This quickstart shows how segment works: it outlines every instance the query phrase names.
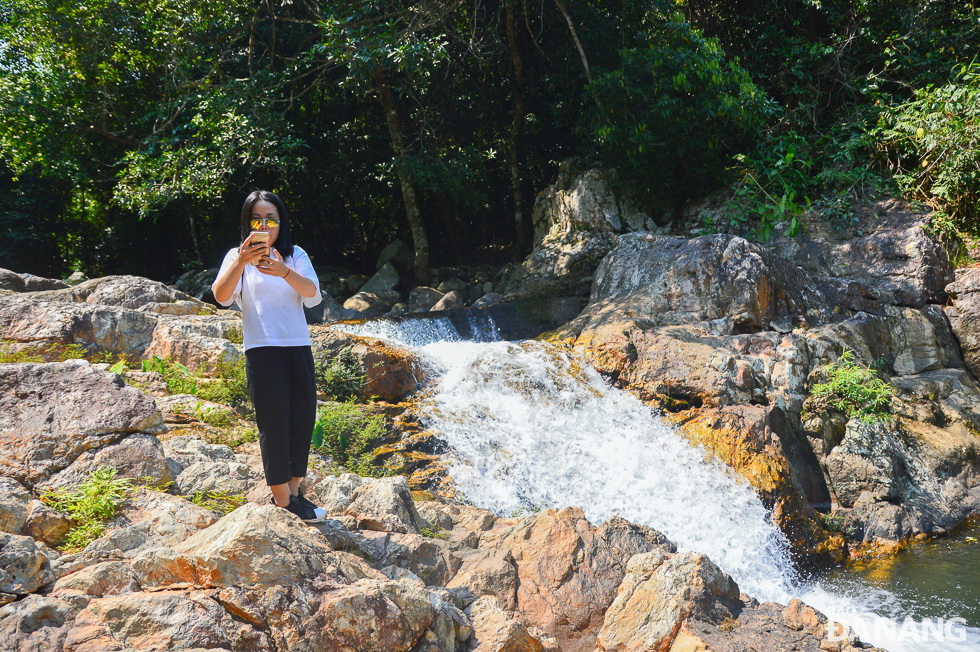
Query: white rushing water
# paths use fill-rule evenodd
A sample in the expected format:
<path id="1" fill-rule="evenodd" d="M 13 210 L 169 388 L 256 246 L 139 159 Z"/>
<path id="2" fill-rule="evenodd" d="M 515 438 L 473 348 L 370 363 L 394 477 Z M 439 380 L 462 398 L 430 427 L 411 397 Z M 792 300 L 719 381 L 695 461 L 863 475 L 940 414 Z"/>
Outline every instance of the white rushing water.
<path id="1" fill-rule="evenodd" d="M 797 596 L 836 621 L 846 623 L 863 639 L 894 652 L 980 650 L 980 633 L 953 622 L 940 634 L 905 619 L 888 594 L 850 595 L 798 580 L 792 568 L 785 539 L 750 486 L 686 440 L 635 397 L 611 386 L 572 353 L 538 341 L 500 342 L 492 322 L 467 324 L 480 342 L 463 342 L 447 319 L 392 321 L 337 327 L 348 332 L 391 340 L 416 351 L 435 379 L 424 408 L 426 424 L 450 446 L 450 474 L 459 490 L 474 504 L 505 516 L 545 507 L 579 506 L 595 525 L 614 515 L 660 530 L 681 549 L 702 552 L 736 580 L 743 591 L 762 601 L 786 602 Z"/>

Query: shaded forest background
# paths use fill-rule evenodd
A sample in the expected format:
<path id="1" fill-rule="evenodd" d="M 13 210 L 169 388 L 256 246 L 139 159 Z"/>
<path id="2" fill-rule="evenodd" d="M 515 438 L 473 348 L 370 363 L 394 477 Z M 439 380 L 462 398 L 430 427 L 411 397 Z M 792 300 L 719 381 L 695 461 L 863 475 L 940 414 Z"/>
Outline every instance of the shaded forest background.
<path id="1" fill-rule="evenodd" d="M 779 223 L 795 231 L 802 211 L 816 211 L 847 229 L 855 202 L 876 194 L 900 194 L 933 208 L 935 228 L 960 239 L 977 234 L 980 191 L 980 10 L 976 2 L 931 0 L 364 0 L 320 2 L 300 0 L 0 0 L 0 188 L 3 198 L 0 267 L 42 275 L 133 273 L 169 281 L 185 270 L 214 266 L 236 241 L 241 200 L 253 188 L 273 189 L 290 207 L 295 236 L 318 264 L 370 269 L 379 251 L 396 237 L 414 244 L 416 281 L 426 281 L 430 266 L 519 259 L 530 250 L 530 214 L 536 193 L 553 181 L 563 160 L 620 168 L 620 181 L 660 224 L 676 218 L 690 202 L 712 195 L 724 203 L 724 222 L 704 225 L 705 230 L 737 232 L 765 240 Z"/>

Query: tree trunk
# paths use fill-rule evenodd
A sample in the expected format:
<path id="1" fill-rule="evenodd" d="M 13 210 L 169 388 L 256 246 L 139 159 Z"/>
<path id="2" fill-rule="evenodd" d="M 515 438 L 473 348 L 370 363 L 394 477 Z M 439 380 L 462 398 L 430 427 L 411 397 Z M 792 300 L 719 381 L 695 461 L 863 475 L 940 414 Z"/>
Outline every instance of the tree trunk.
<path id="1" fill-rule="evenodd" d="M 563 16 L 568 26 L 571 37 L 578 52 L 588 84 L 591 85 L 593 81 L 590 68 L 586 54 L 579 38 L 573 22 L 570 15 L 561 0 L 553 0 Z M 600 115 L 604 115 L 601 103 L 598 98 L 591 91 L 590 95 L 599 110 Z"/>
<path id="2" fill-rule="evenodd" d="M 516 35 L 513 0 L 507 0 L 505 4 L 506 12 L 506 33 L 514 70 L 514 111 L 508 136 L 509 171 L 511 182 L 516 238 L 513 259 L 520 260 L 529 249 L 526 222 L 523 209 L 524 205 L 520 169 L 520 139 L 526 112 L 524 94 L 523 63 Z"/>
<path id="3" fill-rule="evenodd" d="M 429 260 L 429 245 L 413 185 L 400 166 L 395 165 L 401 189 L 408 222 L 413 240 L 415 253 L 413 266 L 416 284 L 427 285 L 431 279 Z M 379 99 L 385 114 L 390 136 L 391 144 L 396 159 L 400 159 L 405 151 L 401 122 L 396 103 L 386 76 L 383 72 L 379 72 L 374 81 L 379 94 Z"/>
<path id="4" fill-rule="evenodd" d="M 204 259 L 201 249 L 197 232 L 196 224 L 193 211 L 189 211 L 188 215 L 189 223 L 189 227 L 194 253 L 198 264 L 204 264 Z"/>

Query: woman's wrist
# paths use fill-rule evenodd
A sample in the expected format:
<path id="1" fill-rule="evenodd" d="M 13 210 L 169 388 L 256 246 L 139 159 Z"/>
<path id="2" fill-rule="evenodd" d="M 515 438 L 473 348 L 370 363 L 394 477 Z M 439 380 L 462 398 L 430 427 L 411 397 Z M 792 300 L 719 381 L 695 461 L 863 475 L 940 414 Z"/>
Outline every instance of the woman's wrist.
<path id="1" fill-rule="evenodd" d="M 285 273 L 282 278 L 285 280 L 288 277 L 292 270 L 287 265 L 286 269 L 287 269 L 286 275 Z"/>

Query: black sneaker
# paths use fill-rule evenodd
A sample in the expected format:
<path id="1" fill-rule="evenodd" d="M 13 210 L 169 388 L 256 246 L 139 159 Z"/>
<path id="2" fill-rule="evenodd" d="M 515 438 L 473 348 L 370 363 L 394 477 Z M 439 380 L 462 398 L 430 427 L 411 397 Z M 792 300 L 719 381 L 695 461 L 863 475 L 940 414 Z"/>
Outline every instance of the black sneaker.
<path id="1" fill-rule="evenodd" d="M 321 521 L 326 518 L 327 514 L 326 510 L 313 503 L 304 496 L 302 489 L 300 489 L 298 495 L 295 497 L 299 503 L 313 509 L 315 514 L 319 519 Z"/>
<path id="2" fill-rule="evenodd" d="M 307 506 L 299 502 L 297 496 L 291 496 L 289 504 L 283 508 L 297 516 L 306 523 L 318 523 L 323 520 L 324 516 L 319 516 L 314 509 Z M 272 503 L 277 504 L 274 498 L 272 498 Z"/>

